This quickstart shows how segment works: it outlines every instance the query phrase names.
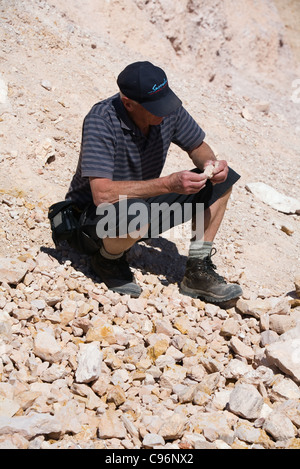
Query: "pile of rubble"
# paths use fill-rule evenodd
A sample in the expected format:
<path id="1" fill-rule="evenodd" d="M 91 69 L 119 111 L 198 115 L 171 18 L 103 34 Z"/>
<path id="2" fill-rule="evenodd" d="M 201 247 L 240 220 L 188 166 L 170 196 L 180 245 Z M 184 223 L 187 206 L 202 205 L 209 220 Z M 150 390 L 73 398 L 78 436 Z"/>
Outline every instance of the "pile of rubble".
<path id="1" fill-rule="evenodd" d="M 104 284 L 96 283 L 89 271 L 87 259 L 83 259 L 80 270 L 68 258 L 68 252 L 63 249 L 52 253 L 28 251 L 26 257 L 0 258 L 0 448 L 108 448 L 112 449 L 161 448 L 217 448 L 299 448 L 300 422 L 300 279 L 295 279 L 295 290 L 289 296 L 246 299 L 242 298 L 232 307 L 226 309 L 179 294 L 177 283 L 161 282 L 157 276 L 136 269 L 136 276 L 143 289 L 142 297 L 135 299 L 108 291 Z"/>

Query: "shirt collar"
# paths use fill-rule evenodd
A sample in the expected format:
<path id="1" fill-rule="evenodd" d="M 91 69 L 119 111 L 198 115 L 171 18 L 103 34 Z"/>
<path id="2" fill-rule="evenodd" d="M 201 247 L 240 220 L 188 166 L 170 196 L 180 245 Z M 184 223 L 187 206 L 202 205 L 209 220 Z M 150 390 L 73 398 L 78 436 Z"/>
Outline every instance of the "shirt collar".
<path id="1" fill-rule="evenodd" d="M 119 94 L 117 94 L 114 99 L 112 103 L 115 109 L 117 115 L 120 121 L 121 127 L 126 130 L 136 133 L 136 126 L 132 120 L 131 120 L 126 111 Z"/>

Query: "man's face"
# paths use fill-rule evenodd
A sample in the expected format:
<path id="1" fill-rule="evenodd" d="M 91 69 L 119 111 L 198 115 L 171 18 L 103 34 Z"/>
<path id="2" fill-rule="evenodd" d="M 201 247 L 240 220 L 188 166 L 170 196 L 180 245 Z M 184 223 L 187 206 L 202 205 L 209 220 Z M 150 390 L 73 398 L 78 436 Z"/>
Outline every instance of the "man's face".
<path id="1" fill-rule="evenodd" d="M 152 114 L 140 105 L 139 105 L 142 109 L 141 113 L 142 111 L 145 120 L 149 122 L 149 125 L 160 125 L 163 121 L 164 118 L 163 117 L 159 117 Z"/>
<path id="2" fill-rule="evenodd" d="M 160 125 L 163 121 L 164 117 L 159 117 L 152 114 L 143 107 L 143 106 L 136 102 L 127 98 L 122 99 L 124 105 L 131 117 L 139 125 L 147 126 L 151 126 Z"/>

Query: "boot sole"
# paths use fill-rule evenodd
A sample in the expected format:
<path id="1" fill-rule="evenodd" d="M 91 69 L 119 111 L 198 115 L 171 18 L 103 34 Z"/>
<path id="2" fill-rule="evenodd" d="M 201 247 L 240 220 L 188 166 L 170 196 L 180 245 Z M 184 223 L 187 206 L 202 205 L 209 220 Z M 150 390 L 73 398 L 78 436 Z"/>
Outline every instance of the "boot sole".
<path id="1" fill-rule="evenodd" d="M 138 298 L 140 295 L 142 290 L 141 289 L 136 283 L 131 283 L 115 286 L 110 285 L 108 281 L 103 280 L 98 274 L 98 280 L 106 285 L 109 290 L 119 294 L 126 295 L 128 295 L 133 298 Z"/>
<path id="2" fill-rule="evenodd" d="M 232 293 L 222 297 L 212 294 L 208 294 L 205 291 L 192 289 L 181 283 L 180 286 L 180 293 L 189 296 L 193 298 L 200 298 L 204 300 L 205 301 L 213 303 L 221 303 L 235 299 L 242 295 L 242 291 L 238 285 L 237 286 L 240 290 L 240 292 L 232 292 Z"/>
<path id="3" fill-rule="evenodd" d="M 123 287 L 109 287 L 108 285 L 109 290 L 110 290 L 116 293 L 124 295 L 128 295 L 133 298 L 137 298 L 139 297 L 141 293 L 141 289 L 135 284 L 132 285 L 132 288 L 129 284 Z"/>
<path id="4" fill-rule="evenodd" d="M 105 283 L 108 289 L 116 293 L 124 295 L 128 295 L 134 298 L 138 298 L 139 297 L 141 293 L 141 289 L 137 284 L 133 282 L 116 284 L 115 285 L 111 284 L 110 283 L 110 282 L 102 278 L 97 274 L 99 281 Z"/>
<path id="5" fill-rule="evenodd" d="M 94 263 L 92 258 L 91 265 L 93 271 L 96 275 L 97 276 L 100 283 L 102 282 L 106 285 L 108 289 L 116 293 L 124 295 L 128 295 L 134 298 L 138 298 L 140 295 L 142 290 L 141 289 L 136 283 L 130 281 L 127 283 L 120 281 L 119 282 L 116 280 L 112 283 L 108 280 L 101 276 L 101 272 L 99 272 L 99 268 L 97 268 L 97 264 Z"/>

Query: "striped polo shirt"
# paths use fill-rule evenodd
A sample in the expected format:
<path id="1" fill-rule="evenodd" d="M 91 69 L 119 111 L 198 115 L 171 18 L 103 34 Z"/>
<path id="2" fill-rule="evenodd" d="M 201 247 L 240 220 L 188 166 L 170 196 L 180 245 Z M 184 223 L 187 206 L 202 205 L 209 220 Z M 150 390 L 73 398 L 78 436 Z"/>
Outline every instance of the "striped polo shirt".
<path id="1" fill-rule="evenodd" d="M 107 178 L 115 181 L 128 180 L 147 180 L 158 178 L 161 174 L 171 142 L 177 145 L 183 150 L 188 152 L 200 145 L 203 141 L 205 136 L 204 132 L 183 106 L 170 115 L 164 118 L 160 125 L 150 127 L 149 135 L 145 136 L 128 115 L 118 93 L 113 96 L 94 105 L 85 118 L 83 123 L 81 149 L 77 168 L 72 180 L 66 197 L 72 200 L 81 210 L 92 201 L 92 196 L 89 181 L 89 177 Z"/>

